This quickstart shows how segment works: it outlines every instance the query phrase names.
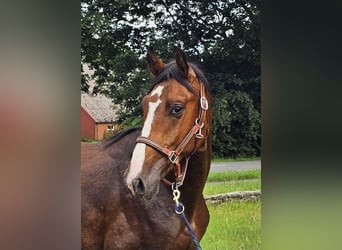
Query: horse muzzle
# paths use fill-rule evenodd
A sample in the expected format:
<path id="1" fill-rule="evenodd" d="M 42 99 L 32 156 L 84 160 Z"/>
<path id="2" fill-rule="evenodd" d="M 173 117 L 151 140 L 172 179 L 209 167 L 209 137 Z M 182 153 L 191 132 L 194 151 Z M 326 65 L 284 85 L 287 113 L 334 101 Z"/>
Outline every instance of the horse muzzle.
<path id="1" fill-rule="evenodd" d="M 136 170 L 131 164 L 128 168 L 126 174 L 126 179 L 125 181 L 127 186 L 133 195 L 142 198 L 146 200 L 150 200 L 154 198 L 158 194 L 159 190 L 160 183 L 165 174 L 168 170 L 169 165 L 166 159 L 164 157 L 150 162 L 144 162 L 141 169 Z"/>
<path id="2" fill-rule="evenodd" d="M 136 195 L 146 200 L 151 200 L 159 191 L 159 185 L 147 186 L 146 185 L 143 180 L 142 178 L 134 178 L 132 181 L 132 186 L 134 191 Z"/>
<path id="3" fill-rule="evenodd" d="M 148 178 L 141 176 L 137 176 L 139 177 L 134 178 L 130 181 L 126 180 L 126 184 L 131 193 L 135 196 L 146 200 L 150 200 L 156 196 L 159 192 L 160 178 L 151 178 L 151 176 Z"/>
<path id="4" fill-rule="evenodd" d="M 158 193 L 159 191 L 159 187 L 161 179 L 161 174 L 160 170 L 152 168 L 149 171 L 145 172 L 132 176 L 127 177 L 125 181 L 125 183 L 128 188 L 133 195 L 146 200 L 150 200 L 154 198 Z"/>

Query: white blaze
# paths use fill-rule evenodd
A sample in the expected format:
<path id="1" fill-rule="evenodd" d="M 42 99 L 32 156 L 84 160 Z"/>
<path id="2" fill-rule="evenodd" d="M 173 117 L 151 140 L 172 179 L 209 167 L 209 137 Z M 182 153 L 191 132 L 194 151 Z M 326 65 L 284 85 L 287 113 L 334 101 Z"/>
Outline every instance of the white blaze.
<path id="1" fill-rule="evenodd" d="M 134 150 L 132 155 L 130 169 L 127 175 L 127 177 L 126 181 L 130 188 L 133 179 L 140 174 L 141 170 L 142 172 L 143 165 L 145 158 L 145 153 L 146 145 L 143 143 L 137 143 Z M 149 102 L 148 111 L 144 124 L 141 135 L 145 137 L 149 137 L 151 130 L 151 129 L 155 114 L 155 112 L 162 101 L 160 99 L 164 86 L 159 86 L 154 90 L 152 91 L 150 95 L 151 97 L 157 94 L 158 98 L 156 102 Z"/>

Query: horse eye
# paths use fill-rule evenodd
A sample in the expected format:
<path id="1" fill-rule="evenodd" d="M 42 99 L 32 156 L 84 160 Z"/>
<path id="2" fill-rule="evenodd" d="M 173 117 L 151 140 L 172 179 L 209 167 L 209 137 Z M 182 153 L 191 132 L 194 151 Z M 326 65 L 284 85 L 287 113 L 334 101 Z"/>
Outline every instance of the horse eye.
<path id="1" fill-rule="evenodd" d="M 178 117 L 182 114 L 183 108 L 183 106 L 181 105 L 174 105 L 171 109 L 170 114 L 174 116 Z"/>

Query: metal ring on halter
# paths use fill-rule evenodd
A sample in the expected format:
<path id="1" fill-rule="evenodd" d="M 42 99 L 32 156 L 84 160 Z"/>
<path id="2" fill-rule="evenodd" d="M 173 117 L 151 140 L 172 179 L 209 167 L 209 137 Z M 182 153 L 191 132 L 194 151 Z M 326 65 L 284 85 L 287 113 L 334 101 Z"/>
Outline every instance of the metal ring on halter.
<path id="1" fill-rule="evenodd" d="M 171 163 L 175 164 L 177 162 L 178 158 L 178 156 L 175 151 L 172 151 L 170 155 L 168 157 Z"/>
<path id="2" fill-rule="evenodd" d="M 199 123 L 199 118 L 196 118 L 195 123 L 196 124 L 198 125 L 199 124 L 198 121 Z M 204 124 L 204 122 L 202 122 L 201 126 L 200 124 L 200 129 L 203 128 Z"/>
<path id="3" fill-rule="evenodd" d="M 180 191 L 178 189 L 182 184 L 183 183 L 177 182 L 173 182 L 171 185 L 172 191 Z"/>
<path id="4" fill-rule="evenodd" d="M 204 125 L 204 122 L 201 123 L 203 124 L 201 124 L 199 129 L 198 130 L 198 131 L 195 136 L 196 138 L 200 139 L 204 138 L 204 135 L 202 133 L 202 129 Z M 197 118 L 195 122 L 198 126 L 198 122 L 199 118 Z"/>

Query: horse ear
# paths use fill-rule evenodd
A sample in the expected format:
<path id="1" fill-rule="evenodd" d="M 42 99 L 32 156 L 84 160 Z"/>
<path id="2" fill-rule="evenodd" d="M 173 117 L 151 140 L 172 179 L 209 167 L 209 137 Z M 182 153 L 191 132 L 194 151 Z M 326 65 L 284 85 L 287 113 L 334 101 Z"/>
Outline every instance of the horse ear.
<path id="1" fill-rule="evenodd" d="M 178 68 L 185 78 L 188 78 L 189 68 L 186 57 L 184 53 L 179 47 L 175 47 L 174 52 L 176 63 Z"/>
<path id="2" fill-rule="evenodd" d="M 164 63 L 162 61 L 155 53 L 151 47 L 149 47 L 147 53 L 147 60 L 150 72 L 155 76 L 157 75 L 160 70 L 164 67 Z"/>

